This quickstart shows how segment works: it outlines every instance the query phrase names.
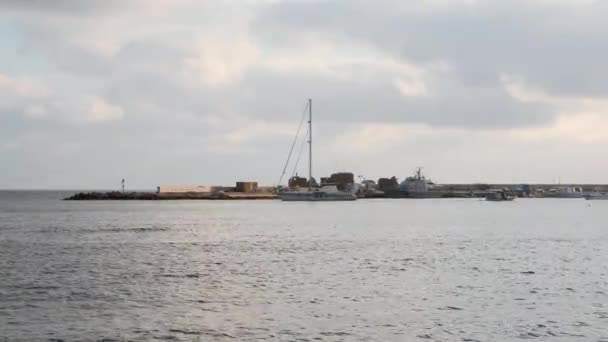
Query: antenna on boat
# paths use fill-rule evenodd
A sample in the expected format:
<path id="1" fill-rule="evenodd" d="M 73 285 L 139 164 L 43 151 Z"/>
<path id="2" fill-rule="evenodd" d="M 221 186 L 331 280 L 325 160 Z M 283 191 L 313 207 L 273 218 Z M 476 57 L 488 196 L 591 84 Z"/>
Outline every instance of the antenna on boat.
<path id="1" fill-rule="evenodd" d="M 309 126 L 309 191 L 313 190 L 312 189 L 312 99 L 309 98 L 308 102 L 309 116 L 309 122 L 308 120 Z"/>

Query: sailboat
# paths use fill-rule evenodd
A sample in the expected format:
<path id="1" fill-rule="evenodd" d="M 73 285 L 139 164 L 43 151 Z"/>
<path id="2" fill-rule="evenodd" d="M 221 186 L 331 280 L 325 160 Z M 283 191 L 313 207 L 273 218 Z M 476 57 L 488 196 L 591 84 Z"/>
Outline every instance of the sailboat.
<path id="1" fill-rule="evenodd" d="M 308 119 L 309 129 L 308 131 L 309 135 L 308 145 L 309 143 L 309 172 L 308 189 L 291 191 L 284 191 L 279 194 L 281 200 L 286 201 L 352 201 L 358 199 L 354 194 L 338 190 L 337 186 L 323 186 L 320 188 L 313 189 L 312 174 L 312 101 L 310 98 L 308 101 L 309 121 Z"/>

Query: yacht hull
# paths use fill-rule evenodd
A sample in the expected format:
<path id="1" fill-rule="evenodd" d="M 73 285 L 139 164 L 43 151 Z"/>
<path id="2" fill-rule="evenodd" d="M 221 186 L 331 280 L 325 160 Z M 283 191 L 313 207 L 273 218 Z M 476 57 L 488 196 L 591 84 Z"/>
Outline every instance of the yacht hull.
<path id="1" fill-rule="evenodd" d="M 435 199 L 449 197 L 449 193 L 445 192 L 437 191 L 413 192 L 397 191 L 393 191 L 395 192 L 390 192 L 386 195 L 390 198 L 417 199 Z"/>
<path id="2" fill-rule="evenodd" d="M 347 193 L 330 193 L 318 191 L 314 191 L 312 192 L 288 192 L 280 194 L 280 199 L 283 201 L 306 201 L 310 202 L 314 201 L 318 201 L 322 202 L 327 201 L 352 201 L 358 199 L 355 195 Z"/>

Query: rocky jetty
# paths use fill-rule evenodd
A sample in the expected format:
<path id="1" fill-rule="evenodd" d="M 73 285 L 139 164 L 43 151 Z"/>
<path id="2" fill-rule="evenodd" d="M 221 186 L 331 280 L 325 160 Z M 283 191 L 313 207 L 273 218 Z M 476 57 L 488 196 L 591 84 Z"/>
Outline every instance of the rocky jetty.
<path id="1" fill-rule="evenodd" d="M 66 200 L 158 200 L 159 198 L 158 194 L 150 192 L 125 192 L 114 191 L 110 192 L 83 192 L 75 194 L 65 199 Z"/>
<path id="2" fill-rule="evenodd" d="M 91 200 L 257 200 L 278 199 L 277 195 L 272 193 L 258 192 L 249 193 L 233 192 L 225 192 L 221 191 L 209 193 L 198 193 L 194 192 L 176 193 L 131 192 L 122 192 L 115 191 L 111 192 L 85 192 L 74 194 L 74 195 L 64 199 L 80 201 Z"/>

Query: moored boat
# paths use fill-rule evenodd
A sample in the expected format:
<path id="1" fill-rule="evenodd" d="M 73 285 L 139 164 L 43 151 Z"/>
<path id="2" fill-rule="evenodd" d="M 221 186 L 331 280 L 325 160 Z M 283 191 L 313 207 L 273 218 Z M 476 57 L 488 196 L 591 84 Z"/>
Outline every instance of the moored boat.
<path id="1" fill-rule="evenodd" d="M 512 195 L 511 194 L 504 190 L 498 190 L 496 191 L 492 191 L 487 193 L 485 197 L 486 201 L 513 201 L 516 197 Z"/>
<path id="2" fill-rule="evenodd" d="M 548 191 L 543 193 L 542 197 L 547 198 L 560 198 L 564 199 L 583 198 L 589 193 L 584 192 L 581 187 L 563 186 L 555 189 L 551 189 Z"/>
<path id="3" fill-rule="evenodd" d="M 308 189 L 304 190 L 289 190 L 280 192 L 279 196 L 282 201 L 350 201 L 357 200 L 356 195 L 352 193 L 338 190 L 337 186 L 324 186 L 320 188 L 313 188 L 312 163 L 312 100 L 308 99 L 308 112 L 309 116 L 308 125 L 309 123 L 308 132 L 309 156 L 309 170 Z M 286 165 L 289 161 L 289 156 Z"/>
<path id="4" fill-rule="evenodd" d="M 446 193 L 443 191 L 437 190 L 435 183 L 425 177 L 422 173 L 421 168 L 418 168 L 413 176 L 407 177 L 404 181 L 400 183 L 399 188 L 399 192 L 398 197 L 409 198 L 423 199 L 428 198 L 439 198 L 446 197 Z"/>
<path id="5" fill-rule="evenodd" d="M 590 193 L 585 195 L 584 198 L 587 200 L 608 200 L 608 193 L 602 193 L 596 192 L 598 193 Z"/>

